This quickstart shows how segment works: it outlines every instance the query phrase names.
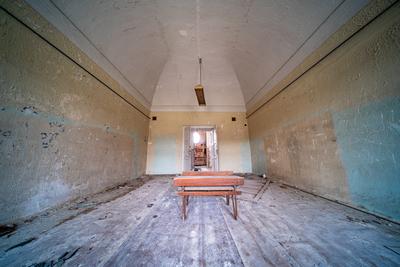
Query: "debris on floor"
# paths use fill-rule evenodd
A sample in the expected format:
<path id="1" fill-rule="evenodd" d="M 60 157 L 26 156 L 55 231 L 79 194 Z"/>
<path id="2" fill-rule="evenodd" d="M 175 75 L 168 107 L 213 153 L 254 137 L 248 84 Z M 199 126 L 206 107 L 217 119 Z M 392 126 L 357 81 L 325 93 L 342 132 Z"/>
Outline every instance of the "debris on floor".
<path id="1" fill-rule="evenodd" d="M 268 181 L 267 179 L 264 185 L 263 185 L 254 197 L 254 199 L 258 200 L 256 201 L 260 200 L 264 193 L 268 188 L 268 187 L 271 182 L 272 181 L 268 179 Z"/>
<path id="2" fill-rule="evenodd" d="M 253 194 L 245 194 L 239 198 L 239 216 L 237 221 L 232 218 L 230 206 L 226 206 L 225 199 L 212 197 L 192 198 L 189 205 L 190 215 L 185 222 L 180 217 L 180 200 L 172 186 L 170 177 L 154 177 L 143 186 L 109 202 L 103 202 L 87 213 L 83 213 L 43 232 L 37 234 L 36 223 L 41 217 L 19 228 L 11 238 L 4 236 L 0 238 L 0 266 L 135 266 L 139 265 L 154 266 L 166 265 L 171 266 L 196 266 L 200 265 L 217 266 L 400 266 L 400 226 L 377 217 L 306 193 L 290 187 L 281 188 L 279 183 L 270 183 L 256 179 L 248 178 L 247 190 L 254 190 Z M 258 195 L 268 186 L 258 201 L 253 200 L 254 194 Z M 15 236 L 25 233 L 18 243 Z M 60 214 L 66 210 L 57 210 Z M 87 201 L 94 201 L 89 197 Z"/>
<path id="3" fill-rule="evenodd" d="M 271 180 L 266 178 L 255 175 L 250 174 L 246 174 L 245 176 L 244 174 L 245 180 L 244 185 L 240 186 L 240 190 L 243 194 L 239 196 L 239 200 L 250 201 L 250 202 L 255 200 L 256 201 L 260 200 L 262 196 L 267 189 L 269 185 L 271 182 Z"/>
<path id="4" fill-rule="evenodd" d="M 68 251 L 61 255 L 57 260 L 53 260 L 37 263 L 31 265 L 30 267 L 46 267 L 61 266 L 68 260 L 74 256 L 80 248 L 79 247 L 71 251 Z"/>
<path id="5" fill-rule="evenodd" d="M 17 229 L 17 225 L 15 224 L 8 224 L 6 225 L 0 225 L 0 237 L 11 234 Z"/>
<path id="6" fill-rule="evenodd" d="M 145 183 L 154 178 L 151 176 L 142 176 L 142 177 L 132 180 L 123 184 L 108 188 L 98 193 L 73 200 L 56 207 L 44 211 L 38 214 L 33 215 L 27 218 L 24 218 L 13 223 L 4 225 L 0 225 L 0 257 L 1 255 L 1 251 L 6 251 L 14 247 L 18 247 L 27 240 L 35 240 L 36 237 L 52 229 L 57 227 L 82 215 L 87 214 L 95 210 L 98 206 L 109 202 L 121 197 L 145 184 Z M 2 239 L 6 237 L 6 241 Z"/>
<path id="7" fill-rule="evenodd" d="M 26 240 L 22 241 L 22 242 L 12 246 L 5 250 L 5 252 L 7 252 L 18 247 L 21 247 L 26 245 L 27 244 L 32 243 L 30 242 L 34 241 L 38 239 L 35 237 L 31 237 L 33 238 L 30 238 Z"/>

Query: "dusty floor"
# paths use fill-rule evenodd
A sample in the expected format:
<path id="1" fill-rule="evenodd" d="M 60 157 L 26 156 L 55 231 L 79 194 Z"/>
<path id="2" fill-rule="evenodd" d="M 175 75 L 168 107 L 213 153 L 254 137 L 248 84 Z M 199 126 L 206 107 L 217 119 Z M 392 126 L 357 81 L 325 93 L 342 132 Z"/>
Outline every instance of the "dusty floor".
<path id="1" fill-rule="evenodd" d="M 188 218 L 185 222 L 180 219 L 180 199 L 176 196 L 169 177 L 158 177 L 148 181 L 136 190 L 135 187 L 112 190 L 77 203 L 90 208 L 81 210 L 77 208 L 75 214 L 67 216 L 65 211 L 72 211 L 71 207 L 57 210 L 49 216 L 42 216 L 24 224 L 13 234 L 0 237 L 0 266 L 103 266 L 282 266 L 400 266 L 400 226 L 375 217 L 275 183 L 263 187 L 262 180 L 247 179 L 239 205 L 239 221 L 233 220 L 230 207 L 226 206 L 222 198 L 192 198 L 189 205 Z"/>

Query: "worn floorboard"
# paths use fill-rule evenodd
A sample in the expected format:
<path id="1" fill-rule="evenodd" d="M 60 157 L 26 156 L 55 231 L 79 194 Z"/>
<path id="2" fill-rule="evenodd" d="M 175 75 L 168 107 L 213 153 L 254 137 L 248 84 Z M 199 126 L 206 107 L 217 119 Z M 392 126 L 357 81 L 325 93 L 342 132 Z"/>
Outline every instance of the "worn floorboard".
<path id="1" fill-rule="evenodd" d="M 224 222 L 223 216 L 220 209 L 218 208 L 217 199 L 209 197 L 195 198 L 190 199 L 188 214 L 188 218 L 183 222 L 180 216 L 179 198 L 175 196 L 174 192 L 170 191 L 170 194 L 164 198 L 163 203 L 154 210 L 153 215 L 147 216 L 135 230 L 130 237 L 120 248 L 118 252 L 107 262 L 106 266 L 132 266 L 136 265 L 167 266 L 241 266 L 242 264 L 241 259 L 228 230 Z"/>
<path id="2" fill-rule="evenodd" d="M 259 200 L 253 198 L 253 193 L 239 196 L 239 217 L 236 222 L 232 217 L 232 207 L 226 205 L 223 198 L 205 197 L 191 197 L 189 204 L 188 217 L 186 221 L 181 220 L 180 208 L 181 200 L 175 193 L 170 177 L 158 177 L 121 197 L 98 206 L 90 212 L 81 214 L 33 237 L 29 236 L 18 247 L 13 243 L 8 244 L 6 236 L 0 238 L 0 266 L 33 266 L 40 264 L 72 266 L 321 266 L 399 266 L 400 226 L 375 217 L 275 183 L 270 184 Z M 257 187 L 264 184 L 263 180 L 247 179 L 244 187 L 257 193 Z"/>

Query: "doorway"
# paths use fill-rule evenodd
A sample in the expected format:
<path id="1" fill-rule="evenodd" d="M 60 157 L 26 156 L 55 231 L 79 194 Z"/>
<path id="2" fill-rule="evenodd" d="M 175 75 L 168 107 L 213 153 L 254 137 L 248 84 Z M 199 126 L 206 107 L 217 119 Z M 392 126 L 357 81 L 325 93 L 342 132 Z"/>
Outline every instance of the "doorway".
<path id="1" fill-rule="evenodd" d="M 184 129 L 183 164 L 183 171 L 218 171 L 218 151 L 217 140 L 216 127 L 212 126 L 185 126 Z"/>

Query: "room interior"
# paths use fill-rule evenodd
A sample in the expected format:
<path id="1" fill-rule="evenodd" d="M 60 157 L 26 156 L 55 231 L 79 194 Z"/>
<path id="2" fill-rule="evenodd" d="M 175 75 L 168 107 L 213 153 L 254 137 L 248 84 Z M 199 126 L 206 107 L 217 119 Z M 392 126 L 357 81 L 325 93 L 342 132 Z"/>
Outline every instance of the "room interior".
<path id="1" fill-rule="evenodd" d="M 184 138 L 184 146 L 183 150 L 184 163 L 182 171 L 218 171 L 218 147 L 216 130 L 216 126 L 185 126 L 183 140 Z"/>
<path id="2" fill-rule="evenodd" d="M 395 0 L 214 0 L 40 0 L 0 0 L 0 266 L 400 266 L 400 2 Z M 242 184 L 233 186 L 231 202 L 223 194 L 181 198 L 186 186 L 173 186 L 184 171 L 231 171 L 228 177 L 206 175 L 209 182 L 218 179 L 241 179 Z M 186 216 L 181 216 L 184 203 Z"/>

